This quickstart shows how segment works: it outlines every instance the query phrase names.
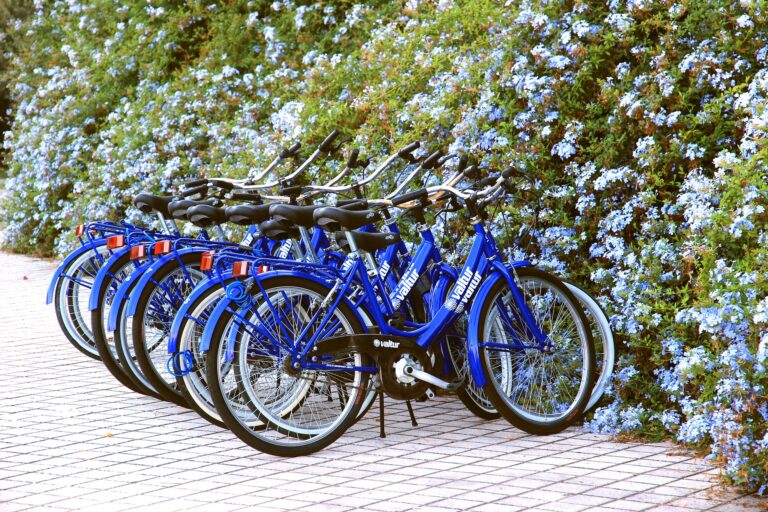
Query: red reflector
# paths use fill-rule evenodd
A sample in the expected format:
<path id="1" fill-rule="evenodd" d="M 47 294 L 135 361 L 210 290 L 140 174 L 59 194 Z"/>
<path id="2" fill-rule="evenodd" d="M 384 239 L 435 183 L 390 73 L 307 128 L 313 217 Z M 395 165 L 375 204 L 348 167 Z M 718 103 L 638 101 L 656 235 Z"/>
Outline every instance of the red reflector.
<path id="1" fill-rule="evenodd" d="M 85 232 L 85 225 L 83 224 L 76 226 L 76 236 L 79 237 L 83 236 L 83 235 Z"/>
<path id="2" fill-rule="evenodd" d="M 111 250 L 112 249 L 116 249 L 125 246 L 124 235 L 116 235 L 108 238 L 107 241 L 107 248 Z"/>
<path id="3" fill-rule="evenodd" d="M 130 252 L 130 259 L 135 260 L 146 257 L 146 247 L 147 246 L 143 245 L 132 246 Z"/>
<path id="4" fill-rule="evenodd" d="M 213 264 L 213 257 L 216 251 L 209 251 L 203 253 L 201 257 L 201 261 L 200 268 L 203 271 L 211 271 Z"/>
<path id="5" fill-rule="evenodd" d="M 233 277 L 243 277 L 248 275 L 249 267 L 249 261 L 238 261 L 233 264 L 233 269 L 232 273 Z"/>
<path id="6" fill-rule="evenodd" d="M 165 240 L 154 243 L 154 255 L 166 254 L 171 251 L 171 240 Z"/>
<path id="7" fill-rule="evenodd" d="M 267 272 L 269 269 L 269 267 L 265 265 L 262 265 L 258 267 L 258 274 L 261 274 Z"/>

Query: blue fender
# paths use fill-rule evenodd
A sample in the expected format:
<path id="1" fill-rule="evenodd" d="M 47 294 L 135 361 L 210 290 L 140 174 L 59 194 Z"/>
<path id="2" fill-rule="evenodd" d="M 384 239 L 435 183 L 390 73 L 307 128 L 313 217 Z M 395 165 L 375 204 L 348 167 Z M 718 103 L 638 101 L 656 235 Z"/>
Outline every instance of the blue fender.
<path id="1" fill-rule="evenodd" d="M 97 274 L 91 292 L 89 299 L 89 310 L 93 311 L 99 308 L 98 299 L 98 293 L 95 292 L 100 289 L 105 279 L 109 277 L 108 269 L 120 258 L 125 255 L 130 253 L 130 247 L 124 247 L 118 251 L 114 252 L 111 257 L 107 260 Z"/>
<path id="2" fill-rule="evenodd" d="M 202 334 L 200 348 L 201 353 L 209 350 L 216 325 L 223 314 L 231 306 L 233 301 L 225 296 L 218 304 L 209 317 Z M 289 270 L 278 270 L 276 271 L 269 271 L 259 275 L 254 279 L 264 280 L 274 277 L 297 277 L 310 280 L 322 285 L 330 291 L 331 285 L 321 277 L 316 276 L 299 271 Z M 348 305 L 353 312 L 365 331 L 367 332 L 367 325 L 360 312 L 347 298 L 343 298 L 344 302 Z"/>
<path id="3" fill-rule="evenodd" d="M 48 289 L 46 297 L 46 304 L 51 304 L 53 300 L 53 296 L 55 292 L 56 284 L 66 268 L 76 259 L 86 252 L 91 251 L 100 246 L 106 245 L 106 238 L 95 240 L 78 248 L 68 255 L 55 271 Z"/>
<path id="4" fill-rule="evenodd" d="M 131 292 L 135 284 L 141 278 L 143 274 L 150 266 L 153 263 L 148 261 L 136 268 L 124 282 L 120 284 L 113 300 L 113 305 L 120 304 Z M 107 328 L 106 326 L 107 332 L 114 332 L 117 328 L 119 307 L 111 307 L 108 315 Z"/>
<path id="5" fill-rule="evenodd" d="M 190 308 L 194 302 L 210 289 L 217 286 L 222 286 L 222 281 L 231 278 L 231 270 L 223 272 L 219 278 L 219 276 L 207 278 L 200 282 L 192 291 L 182 304 L 174 317 L 170 331 L 168 343 L 168 353 L 173 354 L 178 351 L 178 347 L 180 331 L 181 326 L 184 320 L 189 314 Z"/>
<path id="6" fill-rule="evenodd" d="M 147 286 L 149 282 L 154 280 L 154 276 L 157 271 L 166 264 L 177 259 L 181 256 L 191 253 L 201 253 L 211 249 L 204 249 L 200 247 L 187 247 L 168 254 L 164 255 L 152 263 L 146 270 L 142 272 L 141 277 L 134 289 L 136 293 L 131 293 L 126 311 L 126 316 L 131 317 L 135 315 L 143 288 Z"/>
<path id="7" fill-rule="evenodd" d="M 476 338 L 479 331 L 482 308 L 486 296 L 499 279 L 505 279 L 504 275 L 498 270 L 492 270 L 490 274 L 483 280 L 473 300 L 469 315 L 469 322 L 467 332 L 467 348 L 469 365 L 472 377 L 476 385 L 481 387 L 485 385 L 486 381 L 479 352 L 479 346 L 480 340 Z M 526 261 L 517 261 L 506 267 L 508 268 L 515 268 L 532 266 L 530 262 Z"/>

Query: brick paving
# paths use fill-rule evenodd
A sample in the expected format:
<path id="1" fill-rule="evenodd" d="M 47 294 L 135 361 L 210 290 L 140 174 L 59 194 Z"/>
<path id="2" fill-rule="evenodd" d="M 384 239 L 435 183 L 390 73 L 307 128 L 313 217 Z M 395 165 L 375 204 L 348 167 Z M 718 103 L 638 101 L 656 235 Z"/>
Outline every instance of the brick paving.
<path id="1" fill-rule="evenodd" d="M 290 510 L 340 511 L 358 509 L 389 512 L 415 509 L 441 511 L 457 510 L 492 511 L 544 510 L 562 512 L 588 510 L 760 510 L 765 502 L 753 496 L 741 496 L 718 483 L 718 469 L 668 443 L 645 444 L 621 443 L 574 428 L 555 436 L 537 437 L 524 434 L 502 421 L 481 421 L 462 408 L 457 400 L 439 399 L 415 408 L 419 427 L 411 427 L 404 404 L 392 402 L 387 411 L 387 439 L 379 439 L 376 415 L 371 413 L 331 447 L 312 456 L 286 459 L 265 455 L 246 447 L 232 434 L 207 423 L 191 411 L 130 392 L 115 381 L 98 362 L 90 360 L 71 347 L 58 328 L 53 307 L 44 305 L 45 289 L 55 265 L 51 262 L 0 253 L 0 455 L 0 511 L 171 511 Z"/>

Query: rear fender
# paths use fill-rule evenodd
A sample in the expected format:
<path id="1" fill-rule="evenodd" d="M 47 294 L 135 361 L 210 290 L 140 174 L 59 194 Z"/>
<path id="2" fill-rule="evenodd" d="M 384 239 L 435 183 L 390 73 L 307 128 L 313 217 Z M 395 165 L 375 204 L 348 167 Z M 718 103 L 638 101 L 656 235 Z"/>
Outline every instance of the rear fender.
<path id="1" fill-rule="evenodd" d="M 58 280 L 61 278 L 64 271 L 69 265 L 83 254 L 89 251 L 93 251 L 98 247 L 106 245 L 106 238 L 95 240 L 85 245 L 81 246 L 68 255 L 56 270 L 51 280 L 46 297 L 46 304 L 50 304 L 53 302 L 53 298 Z"/>
<path id="2" fill-rule="evenodd" d="M 106 279 L 107 279 L 112 275 L 109 271 L 112 265 L 116 263 L 119 259 L 130 252 L 130 247 L 126 247 L 114 252 L 111 257 L 107 260 L 97 274 L 91 292 L 89 299 L 89 310 L 93 311 L 97 310 L 99 306 L 98 302 L 98 291 L 101 287 Z"/>
<path id="3" fill-rule="evenodd" d="M 198 247 L 187 247 L 168 254 L 164 255 L 155 261 L 141 274 L 140 279 L 136 285 L 135 289 L 135 293 L 131 293 L 126 313 L 128 317 L 135 316 L 142 291 L 150 282 L 154 282 L 154 277 L 158 270 L 170 262 L 177 261 L 180 257 L 190 253 L 203 253 L 208 250 Z"/>
<path id="4" fill-rule="evenodd" d="M 231 271 L 222 272 L 221 278 L 218 276 L 205 279 L 198 284 L 184 301 L 174 317 L 170 331 L 168 343 L 168 353 L 173 354 L 178 351 L 178 347 L 180 331 L 184 319 L 188 317 L 191 307 L 200 297 L 211 289 L 218 286 L 222 286 L 222 282 L 225 281 L 231 277 Z"/>
<path id="5" fill-rule="evenodd" d="M 129 296 L 146 269 L 150 267 L 151 263 L 150 262 L 146 262 L 139 267 L 119 286 L 112 303 L 114 305 L 119 304 Z M 107 323 L 107 332 L 114 332 L 117 328 L 119 307 L 111 307 L 109 311 Z"/>

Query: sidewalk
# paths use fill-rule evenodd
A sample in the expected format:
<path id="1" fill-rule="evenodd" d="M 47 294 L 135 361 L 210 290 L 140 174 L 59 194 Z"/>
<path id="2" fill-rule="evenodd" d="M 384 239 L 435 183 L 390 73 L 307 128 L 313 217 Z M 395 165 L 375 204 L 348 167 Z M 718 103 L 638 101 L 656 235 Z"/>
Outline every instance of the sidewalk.
<path id="1" fill-rule="evenodd" d="M 55 266 L 49 262 L 0 253 L 0 347 L 4 356 L 0 362 L 0 512 L 23 510 L 161 511 L 298 510 L 337 511 L 360 509 L 391 512 L 411 509 L 497 511 L 542 510 L 562 512 L 586 510 L 757 510 L 767 502 L 754 497 L 742 497 L 718 484 L 718 470 L 669 443 L 643 444 L 613 442 L 610 438 L 573 429 L 557 436 L 537 437 L 524 434 L 502 421 L 486 422 L 475 418 L 456 400 L 443 399 L 416 406 L 417 427 L 411 427 L 404 404 L 394 402 L 387 411 L 387 439 L 379 439 L 376 414 L 370 414 L 331 447 L 310 457 L 285 459 L 264 455 L 247 447 L 233 435 L 207 423 L 192 412 L 130 392 L 115 381 L 101 365 L 77 352 L 60 332 L 53 307 L 44 305 L 46 286 Z"/>

